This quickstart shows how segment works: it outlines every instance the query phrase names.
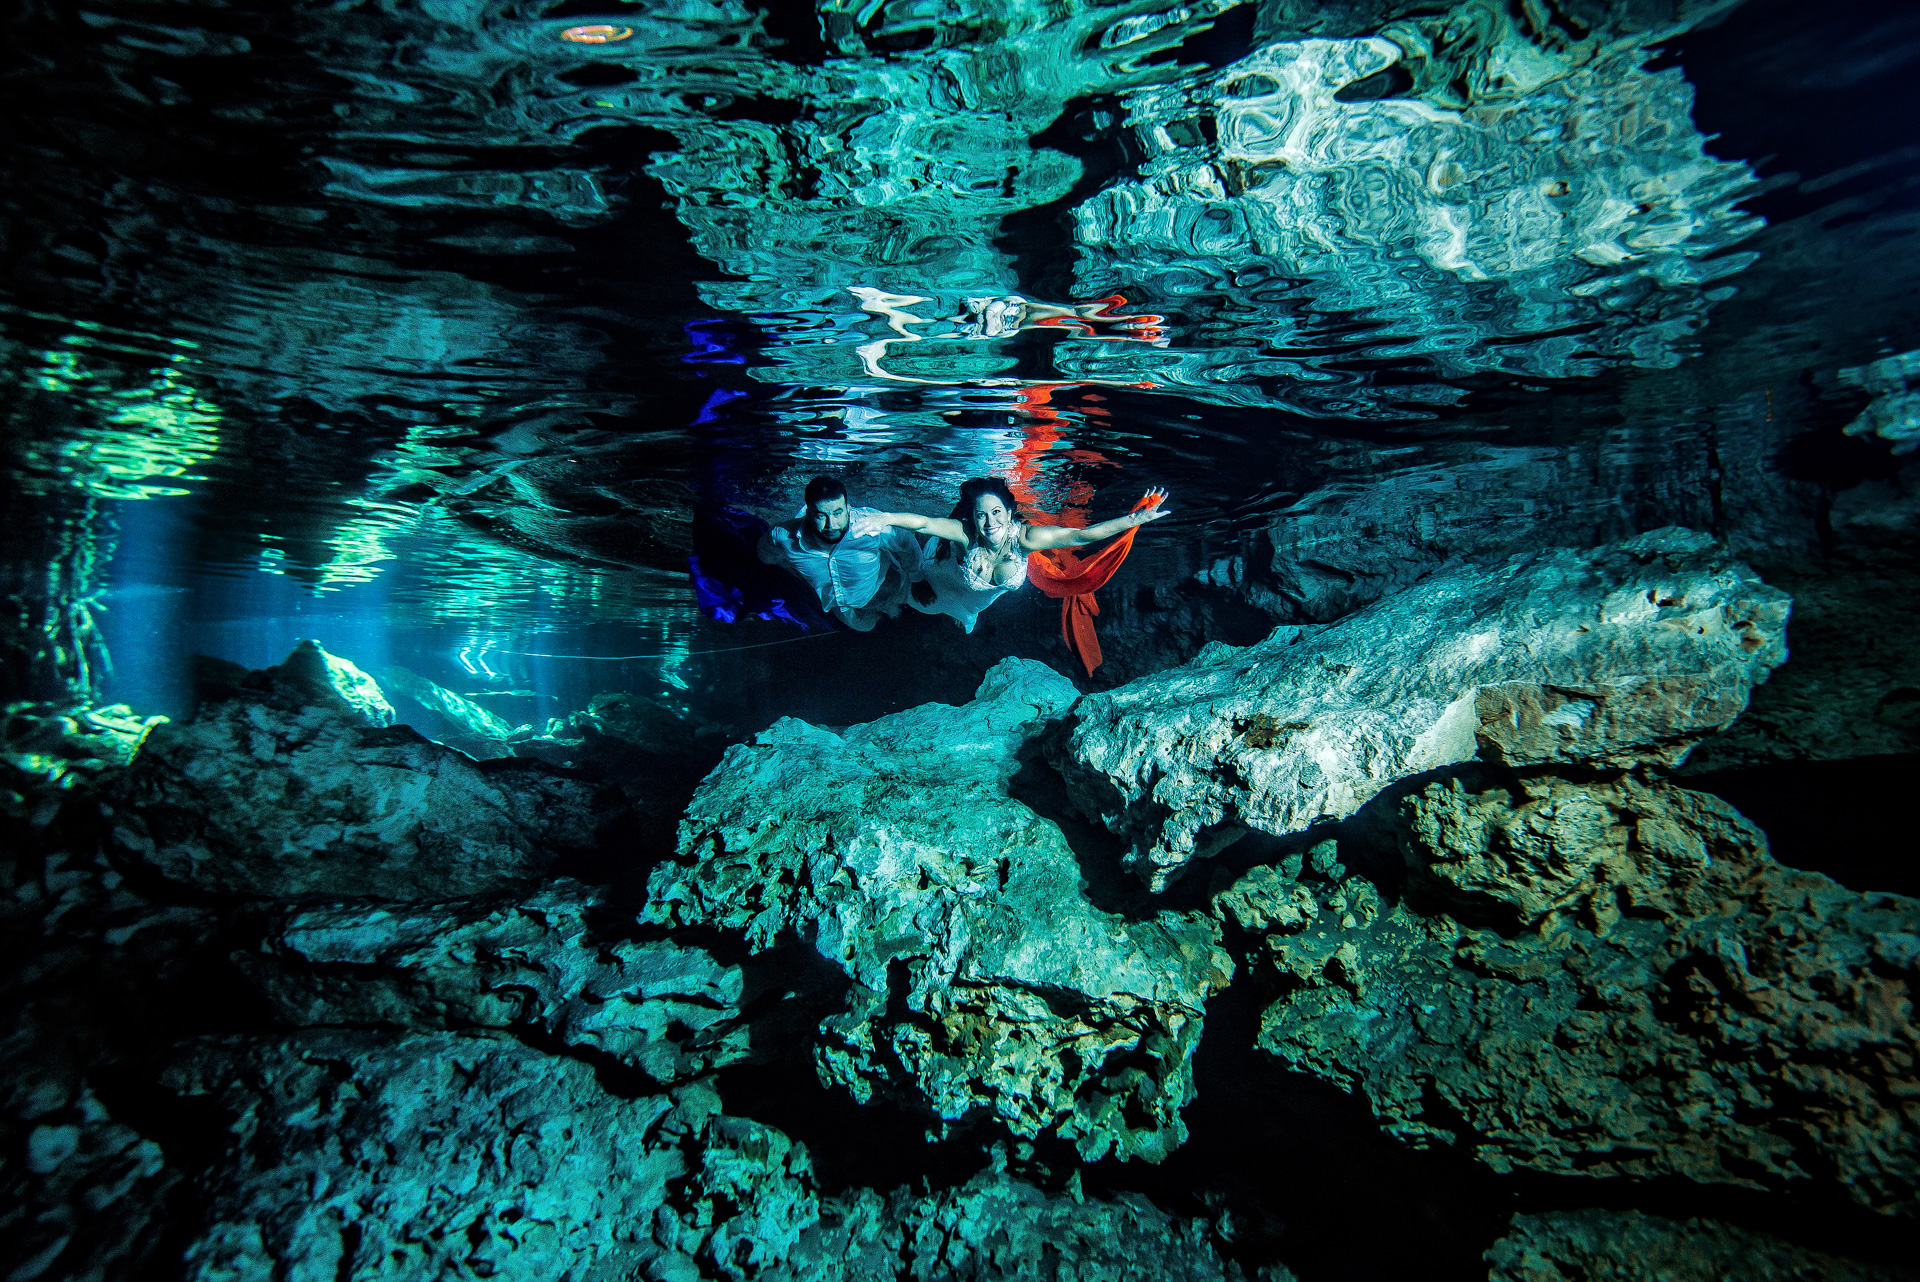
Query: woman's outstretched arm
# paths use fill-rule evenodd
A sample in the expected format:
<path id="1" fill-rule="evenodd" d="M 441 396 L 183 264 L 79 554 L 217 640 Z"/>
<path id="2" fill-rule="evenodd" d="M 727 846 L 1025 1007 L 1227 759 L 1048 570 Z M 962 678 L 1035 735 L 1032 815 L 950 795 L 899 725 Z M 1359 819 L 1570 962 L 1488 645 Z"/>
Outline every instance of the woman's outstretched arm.
<path id="1" fill-rule="evenodd" d="M 960 522 L 949 518 L 937 518 L 908 513 L 860 512 L 850 523 L 849 532 L 856 536 L 868 536 L 880 534 L 890 527 L 931 534 L 937 537 L 959 543 L 967 543 L 966 531 Z"/>
<path id="2" fill-rule="evenodd" d="M 1124 516 L 1081 529 L 1051 526 L 1025 525 L 1021 535 L 1022 546 L 1029 550 L 1041 550 L 1082 546 L 1107 539 L 1170 514 L 1163 504 L 1138 509 Z M 1157 495 L 1164 501 L 1167 492 L 1157 487 L 1147 492 L 1149 497 Z"/>

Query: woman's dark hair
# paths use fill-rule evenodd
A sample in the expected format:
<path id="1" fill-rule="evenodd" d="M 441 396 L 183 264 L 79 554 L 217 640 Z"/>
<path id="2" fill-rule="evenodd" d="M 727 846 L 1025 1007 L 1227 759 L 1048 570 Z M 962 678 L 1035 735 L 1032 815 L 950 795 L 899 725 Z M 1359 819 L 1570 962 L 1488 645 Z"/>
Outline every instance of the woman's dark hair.
<path id="1" fill-rule="evenodd" d="M 1010 489 L 1002 479 L 990 477 L 975 477 L 962 482 L 957 502 L 949 518 L 958 521 L 967 532 L 969 545 L 974 544 L 979 536 L 974 524 L 974 507 L 982 496 L 990 494 L 1000 499 L 1014 517 L 1018 520 L 1018 503 Z"/>
<path id="2" fill-rule="evenodd" d="M 836 477 L 829 475 L 819 475 L 809 481 L 804 492 L 804 501 L 809 508 L 833 499 L 846 497 L 846 490 L 843 483 Z"/>

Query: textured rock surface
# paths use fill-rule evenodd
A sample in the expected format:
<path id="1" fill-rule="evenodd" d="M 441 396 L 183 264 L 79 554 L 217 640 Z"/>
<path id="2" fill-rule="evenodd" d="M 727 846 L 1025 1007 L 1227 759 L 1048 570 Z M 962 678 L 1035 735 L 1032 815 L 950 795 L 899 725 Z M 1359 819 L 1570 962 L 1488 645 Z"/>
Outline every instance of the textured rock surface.
<path id="1" fill-rule="evenodd" d="M 1179 1112 L 1192 1088 L 1188 1058 L 1199 1037 L 1204 1003 L 1232 974 L 1210 918 L 1168 912 L 1137 922 L 1095 908 L 1085 897 L 1075 856 L 1056 826 L 1007 794 L 1026 745 L 1076 698 L 1071 682 L 1036 663 L 1011 659 L 993 668 L 968 706 L 925 705 L 836 734 L 789 718 L 729 753 L 696 795 L 683 824 L 680 859 L 654 871 L 649 911 L 661 924 L 708 925 L 743 933 L 756 952 L 796 934 L 853 980 L 846 1011 L 824 1022 L 818 1054 L 821 1073 L 866 1100 L 877 1088 L 922 1103 L 949 1121 L 989 1113 L 1022 1137 L 1055 1130 L 1092 1159 L 1110 1151 L 1157 1160 L 1184 1138 Z"/>
<path id="2" fill-rule="evenodd" d="M 1235 1279 L 1244 1275 L 1215 1252 L 1206 1222 L 1169 1216 L 1137 1198 L 1108 1202 L 1042 1192 L 991 1167 L 956 1189 L 884 1197 L 864 1188 L 821 1199 L 806 1150 L 773 1128 L 723 1114 L 719 1098 L 702 1083 L 629 1100 L 606 1093 L 587 1066 L 493 1036 L 318 1030 L 279 1040 L 207 1039 L 183 1047 L 164 1084 L 188 1099 L 214 1101 L 230 1116 L 230 1151 L 203 1181 L 204 1218 L 187 1253 L 188 1279 L 495 1277 L 519 1280 L 640 1278 L 671 1282 L 707 1279 L 857 1282 L 883 1278 L 1113 1278 Z"/>
<path id="3" fill-rule="evenodd" d="M 741 973 L 697 949 L 666 941 L 596 940 L 588 919 L 602 904 L 589 888 L 563 880 L 521 900 L 386 908 L 347 905 L 280 912 L 259 952 L 235 957 L 289 1024 L 434 1029 L 473 1027 L 526 1030 L 605 1053 L 667 1084 L 737 1060 L 746 1052 L 747 1029 L 739 1023 Z"/>
<path id="4" fill-rule="evenodd" d="M 259 898 L 368 897 L 421 900 L 485 894 L 529 882 L 563 855 L 594 844 L 599 800 L 594 787 L 533 762 L 476 761 L 400 726 L 376 726 L 331 698 L 307 702 L 302 691 L 281 681 L 259 690 L 250 679 L 228 699 L 203 705 L 192 721 L 159 726 L 112 795 L 141 822 L 129 825 L 125 837 L 160 874 L 203 891 Z"/>
<path id="5" fill-rule="evenodd" d="M 484 706 L 398 665 L 389 665 L 381 670 L 381 679 L 390 688 L 432 714 L 447 728 L 448 733 L 435 732 L 439 739 L 479 759 L 510 755 L 505 742 L 517 734 L 530 733 L 530 726 L 514 726 Z"/>
<path id="6" fill-rule="evenodd" d="M 1237 1265 L 1221 1260 L 1204 1222 L 1172 1217 L 1138 1196 L 1102 1202 L 1078 1196 L 1053 1196 L 989 1168 L 959 1187 L 919 1196 L 902 1187 L 887 1198 L 867 1189 L 822 1202 L 822 1221 L 801 1235 L 786 1266 L 765 1275 L 781 1282 L 867 1282 L 870 1278 L 936 1282 L 948 1279 L 1098 1279 L 1102 1282 L 1199 1282 L 1244 1276 Z M 1253 1275 L 1273 1282 L 1291 1282 L 1292 1275 L 1277 1265 Z"/>
<path id="7" fill-rule="evenodd" d="M 182 1178 L 134 1115 L 131 1122 L 103 1083 L 120 1079 L 128 1058 L 165 1029 L 172 993 L 182 988 L 216 928 L 210 914 L 195 908 L 157 904 L 130 886 L 105 856 L 86 798 L 94 782 L 123 766 L 153 722 L 120 708 L 56 710 L 44 704 L 9 707 L 0 762 L 0 1275 L 20 1282 L 59 1279 L 93 1282 L 134 1276 L 157 1262 Z"/>
<path id="8" fill-rule="evenodd" d="M 1348 815 L 1397 780 L 1484 755 L 1511 763 L 1676 764 L 1696 741 L 1740 715 L 1752 687 L 1784 660 L 1788 599 L 1690 531 L 1663 530 L 1589 553 L 1555 550 L 1443 574 L 1318 631 L 1283 627 L 1257 646 L 1212 648 L 1190 664 L 1081 701 L 1061 761 L 1081 808 L 1132 843 L 1131 860 L 1156 890 L 1204 847 L 1217 827 L 1234 836 L 1240 825 L 1279 835 Z"/>
<path id="9" fill-rule="evenodd" d="M 1676 1221 L 1639 1212 L 1594 1210 L 1516 1214 L 1507 1234 L 1488 1249 L 1489 1282 L 1757 1282 L 1909 1282 L 1920 1273 L 1842 1259 L 1800 1247 L 1770 1235 L 1707 1219 Z"/>
<path id="10" fill-rule="evenodd" d="M 1890 602 L 1920 601 L 1920 560 L 1914 554 L 1856 548 L 1810 570 L 1786 570 L 1769 577 L 1794 595 L 1793 656 L 1755 695 L 1749 711 L 1722 733 L 1703 742 L 1683 767 L 1686 774 L 1797 761 L 1844 760 L 1857 757 L 1920 752 L 1920 636 L 1913 628 L 1890 623 L 1885 613 Z"/>
<path id="11" fill-rule="evenodd" d="M 805 1152 L 772 1128 L 720 1115 L 717 1096 L 697 1085 L 671 1096 L 613 1097 L 600 1088 L 590 1067 L 492 1036 L 324 1030 L 275 1041 L 211 1040 L 189 1045 L 165 1081 L 177 1094 L 214 1100 L 231 1114 L 232 1151 L 205 1181 L 206 1221 L 186 1256 L 189 1279 L 415 1278 L 448 1275 L 531 1279 L 748 1277 L 789 1251 L 798 1232 L 818 1215 Z"/>
<path id="12" fill-rule="evenodd" d="M 1467 1143 L 1494 1169 L 1685 1178 L 1776 1188 L 1804 1180 L 1831 1180 L 1871 1209 L 1912 1214 L 1920 1204 L 1920 1097 L 1913 1088 L 1920 1049 L 1913 1002 L 1920 975 L 1920 900 L 1851 892 L 1824 877 L 1775 864 L 1760 833 L 1718 798 L 1627 777 L 1583 784 L 1545 776 L 1475 792 L 1456 781 L 1434 783 L 1404 802 L 1405 840 L 1414 872 L 1406 899 L 1388 908 L 1370 883 L 1323 860 L 1296 885 L 1280 870 L 1263 870 L 1220 901 L 1242 925 L 1262 932 L 1283 993 L 1263 1017 L 1259 1043 L 1289 1064 L 1364 1093 L 1386 1129 L 1408 1140 Z"/>

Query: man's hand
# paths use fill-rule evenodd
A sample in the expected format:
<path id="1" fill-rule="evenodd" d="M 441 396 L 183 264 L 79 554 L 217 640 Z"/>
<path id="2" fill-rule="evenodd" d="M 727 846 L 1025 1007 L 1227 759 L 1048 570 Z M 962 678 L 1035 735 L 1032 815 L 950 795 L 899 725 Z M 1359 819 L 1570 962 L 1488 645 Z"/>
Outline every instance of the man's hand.
<path id="1" fill-rule="evenodd" d="M 889 521 L 885 519 L 885 514 L 872 512 L 861 512 L 853 517 L 849 526 L 849 534 L 856 537 L 869 537 L 883 534 L 892 527 Z"/>

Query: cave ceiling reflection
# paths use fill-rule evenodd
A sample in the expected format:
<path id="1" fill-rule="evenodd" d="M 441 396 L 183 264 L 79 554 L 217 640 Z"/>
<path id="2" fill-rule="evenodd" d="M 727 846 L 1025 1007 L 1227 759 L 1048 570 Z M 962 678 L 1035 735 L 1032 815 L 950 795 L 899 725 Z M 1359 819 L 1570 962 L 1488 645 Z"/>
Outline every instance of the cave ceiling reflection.
<path id="1" fill-rule="evenodd" d="M 778 508 L 813 470 L 840 469 L 877 501 L 927 507 L 968 472 L 1010 475 L 1053 511 L 1152 480 L 1180 491 L 1189 534 L 1143 554 L 1188 574 L 1273 522 L 1389 482 L 1406 494 L 1489 490 L 1497 507 L 1554 476 L 1582 478 L 1571 502 L 1603 505 L 1670 487 L 1677 519 L 1744 466 L 1757 478 L 1736 503 L 1787 501 L 1774 464 L 1794 424 L 1910 438 L 1911 237 L 1920 155 L 1847 107 L 1897 79 L 1917 21 L 1799 15 L 1765 0 L 1603 0 L 1299 3 L 1294 0 L 956 0 L 762 7 L 728 0 L 561 6 L 481 0 L 359 6 L 112 0 L 83 12 L 34 2 L 8 16 L 1 309 L 13 481 L 48 504 L 186 504 L 195 563 L 273 569 L 321 592 L 381 580 L 430 613 L 524 611 L 541 595 L 619 614 L 677 601 L 693 505 L 708 498 Z"/>

